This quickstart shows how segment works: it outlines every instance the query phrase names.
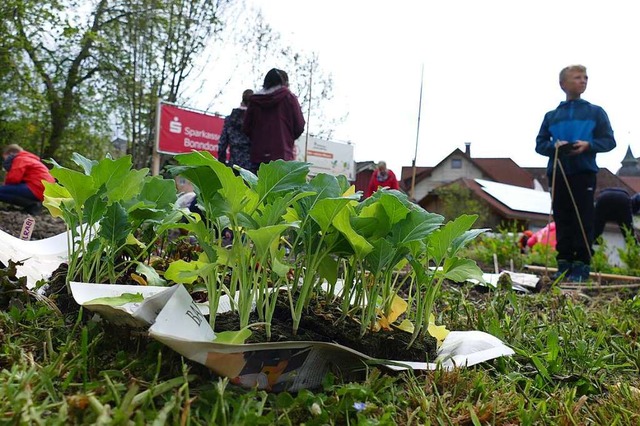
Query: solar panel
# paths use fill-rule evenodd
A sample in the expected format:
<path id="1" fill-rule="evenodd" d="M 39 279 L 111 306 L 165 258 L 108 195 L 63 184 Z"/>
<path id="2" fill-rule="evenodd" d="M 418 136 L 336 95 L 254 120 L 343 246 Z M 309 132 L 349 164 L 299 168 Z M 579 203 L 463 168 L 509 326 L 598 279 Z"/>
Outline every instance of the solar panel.
<path id="1" fill-rule="evenodd" d="M 551 198 L 548 192 L 526 188 L 510 185 L 479 179 L 475 179 L 485 192 L 512 210 L 535 213 L 545 214 L 549 214 L 551 210 Z"/>

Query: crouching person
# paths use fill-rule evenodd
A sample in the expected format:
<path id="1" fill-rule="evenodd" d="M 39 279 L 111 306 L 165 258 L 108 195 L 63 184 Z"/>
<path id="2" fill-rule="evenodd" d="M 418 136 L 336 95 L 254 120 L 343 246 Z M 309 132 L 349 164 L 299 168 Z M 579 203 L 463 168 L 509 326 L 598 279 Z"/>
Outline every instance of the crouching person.
<path id="1" fill-rule="evenodd" d="M 0 188 L 0 201 L 22 207 L 26 213 L 33 215 L 39 214 L 42 209 L 42 202 L 44 198 L 44 185 L 41 181 L 55 182 L 55 180 L 51 175 L 48 168 L 43 164 L 38 156 L 22 149 L 19 145 L 11 144 L 6 147 L 3 151 L 3 167 L 6 172 L 4 183 Z"/>

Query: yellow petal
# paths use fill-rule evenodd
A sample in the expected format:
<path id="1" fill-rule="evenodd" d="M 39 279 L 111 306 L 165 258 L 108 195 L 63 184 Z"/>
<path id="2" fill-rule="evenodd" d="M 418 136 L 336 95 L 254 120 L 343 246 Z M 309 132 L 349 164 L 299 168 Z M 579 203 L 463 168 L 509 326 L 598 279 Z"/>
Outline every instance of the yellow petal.
<path id="1" fill-rule="evenodd" d="M 387 317 L 390 324 L 396 321 L 400 315 L 406 312 L 408 305 L 406 301 L 399 297 L 400 296 L 395 295 L 393 299 L 390 307 L 390 311 Z"/>
<path id="2" fill-rule="evenodd" d="M 407 319 L 404 319 L 400 324 L 395 326 L 397 328 L 408 333 L 413 333 L 415 328 L 413 323 Z"/>

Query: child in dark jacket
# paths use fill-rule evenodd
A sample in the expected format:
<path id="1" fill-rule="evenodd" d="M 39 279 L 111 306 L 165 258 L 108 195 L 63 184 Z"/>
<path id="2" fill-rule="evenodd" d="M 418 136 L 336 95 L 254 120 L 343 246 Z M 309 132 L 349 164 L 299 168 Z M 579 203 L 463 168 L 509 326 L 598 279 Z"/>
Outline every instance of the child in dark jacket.
<path id="1" fill-rule="evenodd" d="M 594 217 L 594 194 L 598 169 L 596 162 L 596 153 L 611 151 L 616 145 L 612 129 L 605 110 L 580 98 L 586 89 L 588 79 L 585 66 L 573 65 L 565 68 L 559 74 L 560 85 L 567 97 L 555 110 L 548 112 L 545 116 L 536 140 L 536 152 L 549 158 L 547 169 L 549 180 L 554 185 L 552 205 L 557 235 L 557 246 L 558 276 L 565 275 L 571 281 L 581 282 L 589 279 Z M 557 165 L 555 180 L 553 171 Z"/>

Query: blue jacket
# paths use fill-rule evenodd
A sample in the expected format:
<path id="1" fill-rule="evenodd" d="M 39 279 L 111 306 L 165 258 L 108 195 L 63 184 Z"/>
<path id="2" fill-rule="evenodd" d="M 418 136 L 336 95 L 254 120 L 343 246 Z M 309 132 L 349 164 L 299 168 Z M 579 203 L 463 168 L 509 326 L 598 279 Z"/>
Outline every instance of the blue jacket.
<path id="1" fill-rule="evenodd" d="M 590 142 L 590 150 L 575 156 L 559 156 L 564 170 L 567 175 L 582 173 L 597 173 L 599 169 L 596 164 L 596 153 L 601 152 L 607 152 L 615 148 L 616 144 L 610 122 L 606 113 L 601 107 L 592 104 L 582 99 L 561 102 L 555 110 L 546 113 L 538 135 L 536 139 L 536 152 L 549 158 L 547 169 L 548 176 L 552 174 L 555 151 L 554 143 L 559 140 L 571 143 L 581 140 Z"/>

